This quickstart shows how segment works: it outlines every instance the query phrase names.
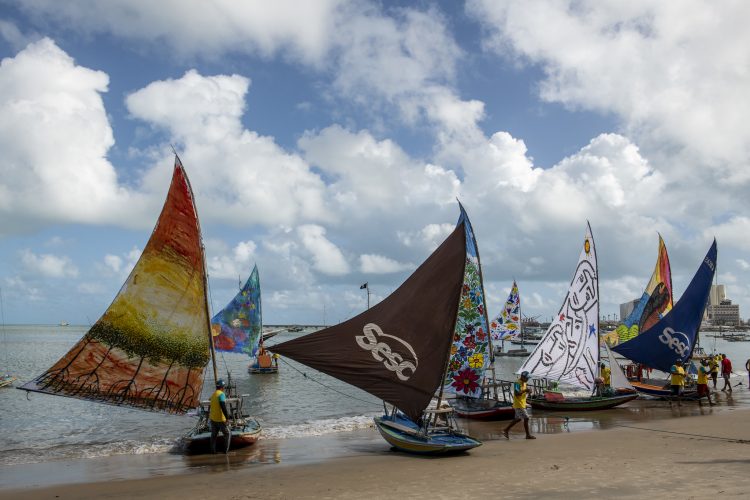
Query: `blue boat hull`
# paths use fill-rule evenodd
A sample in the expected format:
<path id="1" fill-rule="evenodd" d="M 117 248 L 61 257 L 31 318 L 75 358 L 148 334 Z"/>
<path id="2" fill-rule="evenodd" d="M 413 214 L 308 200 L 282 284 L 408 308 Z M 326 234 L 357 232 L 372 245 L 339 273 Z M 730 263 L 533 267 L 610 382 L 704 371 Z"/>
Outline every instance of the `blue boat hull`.
<path id="1" fill-rule="evenodd" d="M 459 453 L 482 445 L 481 441 L 460 433 L 439 432 L 422 435 L 418 434 L 419 428 L 415 423 L 408 419 L 398 416 L 387 416 L 374 417 L 375 425 L 385 440 L 395 448 L 410 453 L 428 455 Z"/>

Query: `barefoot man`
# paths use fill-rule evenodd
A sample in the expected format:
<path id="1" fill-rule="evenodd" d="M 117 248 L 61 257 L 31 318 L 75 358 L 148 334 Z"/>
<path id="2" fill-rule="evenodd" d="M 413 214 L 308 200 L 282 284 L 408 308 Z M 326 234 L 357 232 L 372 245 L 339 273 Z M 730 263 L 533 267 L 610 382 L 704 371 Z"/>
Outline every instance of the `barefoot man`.
<path id="1" fill-rule="evenodd" d="M 533 392 L 528 388 L 527 383 L 529 379 L 529 373 L 525 371 L 521 373 L 520 377 L 514 385 L 513 392 L 513 407 L 515 411 L 515 417 L 503 431 L 504 436 L 509 440 L 509 431 L 514 425 L 523 420 L 526 434 L 526 439 L 535 439 L 535 436 L 531 435 L 529 428 L 529 417 L 526 406 L 527 395 Z"/>

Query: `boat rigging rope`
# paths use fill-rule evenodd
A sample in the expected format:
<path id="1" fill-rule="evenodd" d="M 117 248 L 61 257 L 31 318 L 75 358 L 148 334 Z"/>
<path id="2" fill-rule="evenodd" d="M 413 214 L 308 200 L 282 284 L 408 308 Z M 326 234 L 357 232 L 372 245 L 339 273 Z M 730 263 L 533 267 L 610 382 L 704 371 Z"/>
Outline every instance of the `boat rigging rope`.
<path id="1" fill-rule="evenodd" d="M 289 367 L 293 369 L 302 375 L 306 378 L 321 385 L 322 386 L 348 398 L 362 402 L 375 406 L 379 408 L 382 406 L 378 403 L 377 404 L 372 401 L 365 400 L 351 395 L 343 392 L 329 385 L 324 384 L 324 383 L 309 376 L 304 372 L 300 370 L 281 357 L 281 361 L 285 363 Z"/>
<path id="2" fill-rule="evenodd" d="M 750 440 L 744 439 L 720 437 L 721 436 L 714 436 L 697 434 L 656 429 L 620 424 L 615 424 L 615 426 L 620 427 L 646 431 L 680 435 L 724 441 L 741 444 L 750 444 Z"/>

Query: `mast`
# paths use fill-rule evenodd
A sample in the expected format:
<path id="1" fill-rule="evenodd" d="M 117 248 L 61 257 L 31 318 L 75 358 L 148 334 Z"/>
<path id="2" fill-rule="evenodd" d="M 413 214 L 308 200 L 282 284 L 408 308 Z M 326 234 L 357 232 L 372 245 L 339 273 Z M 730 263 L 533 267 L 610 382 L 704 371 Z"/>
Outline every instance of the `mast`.
<path id="1" fill-rule="evenodd" d="M 214 378 L 214 382 L 218 380 L 218 373 L 216 359 L 214 342 L 211 327 L 211 322 L 210 309 L 208 295 L 208 274 L 206 266 L 205 251 L 205 245 L 203 244 L 202 233 L 200 226 L 200 222 L 197 216 L 197 210 L 195 198 L 190 182 L 185 175 L 185 180 L 191 197 L 194 209 L 196 213 L 196 223 L 198 227 L 198 233 L 200 236 L 201 255 L 203 268 L 204 300 L 206 316 L 206 325 L 209 342 L 211 360 Z M 181 168 L 184 170 L 184 166 L 173 146 L 172 148 Z"/>

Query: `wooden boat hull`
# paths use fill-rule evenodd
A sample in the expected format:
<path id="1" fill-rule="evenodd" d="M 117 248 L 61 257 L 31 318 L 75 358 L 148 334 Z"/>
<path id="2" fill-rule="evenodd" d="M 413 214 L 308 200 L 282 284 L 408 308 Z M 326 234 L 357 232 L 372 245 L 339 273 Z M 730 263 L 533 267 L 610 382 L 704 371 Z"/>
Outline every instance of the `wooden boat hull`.
<path id="1" fill-rule="evenodd" d="M 671 388 L 665 388 L 661 385 L 657 385 L 634 381 L 630 382 L 638 393 L 658 398 L 671 399 L 674 397 L 671 392 Z M 685 390 L 681 398 L 686 399 L 693 399 L 698 397 L 696 389 Z"/>
<path id="2" fill-rule="evenodd" d="M 383 416 L 374 418 L 375 425 L 385 440 L 395 448 L 409 453 L 427 455 L 435 455 L 457 453 L 469 450 L 482 445 L 481 441 L 460 433 L 441 432 L 422 436 L 417 434 L 418 426 L 410 420 L 397 417 Z"/>
<path id="3" fill-rule="evenodd" d="M 274 374 L 278 373 L 278 367 L 276 366 L 266 367 L 264 368 L 252 365 L 249 365 L 248 370 L 249 374 Z"/>
<path id="4" fill-rule="evenodd" d="M 508 420 L 514 418 L 515 412 L 512 407 L 512 403 L 492 400 L 478 400 L 474 402 L 468 402 L 464 400 L 457 400 L 450 403 L 457 415 L 463 418 L 481 420 Z"/>
<path id="5" fill-rule="evenodd" d="M 254 420 L 250 420 L 246 425 L 241 428 L 234 428 L 231 433 L 230 450 L 243 448 L 254 444 L 259 438 L 262 432 L 262 428 L 258 422 Z M 184 438 L 184 446 L 187 452 L 195 454 L 204 453 L 210 453 L 210 430 L 206 429 L 200 431 L 189 435 Z M 225 438 L 220 432 L 216 440 L 216 447 L 217 451 L 225 449 Z"/>
<path id="6" fill-rule="evenodd" d="M 609 409 L 624 404 L 637 398 L 639 394 L 626 394 L 611 396 L 596 396 L 590 397 L 568 398 L 558 401 L 551 401 L 540 398 L 529 398 L 529 404 L 535 409 L 554 411 L 591 411 Z"/>
<path id="7" fill-rule="evenodd" d="M 13 385 L 12 384 L 16 379 L 16 377 L 10 376 L 5 376 L 0 378 L 0 388 L 1 388 Z"/>

